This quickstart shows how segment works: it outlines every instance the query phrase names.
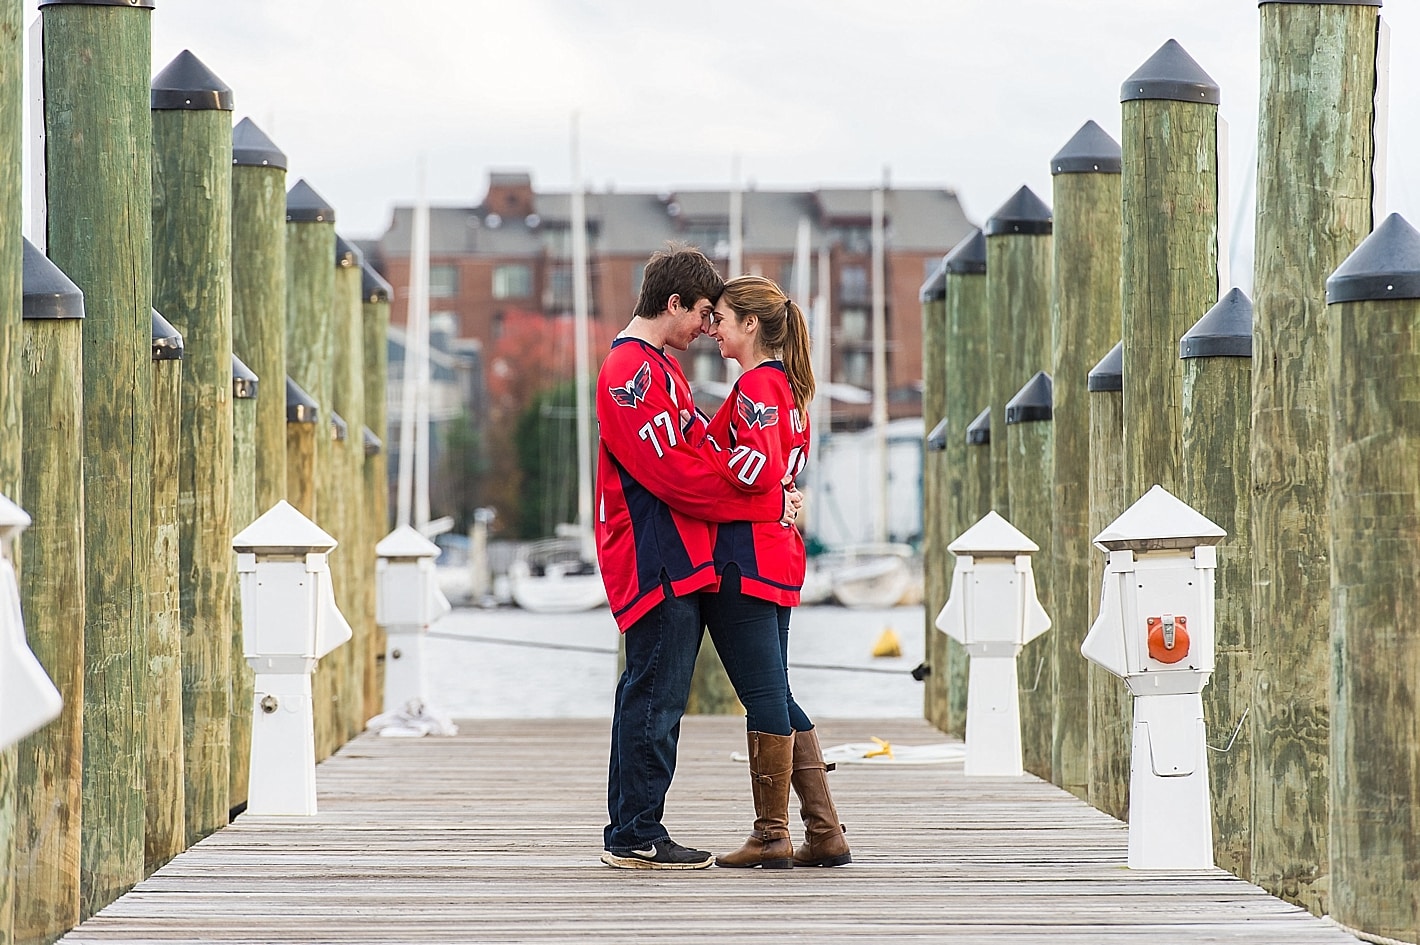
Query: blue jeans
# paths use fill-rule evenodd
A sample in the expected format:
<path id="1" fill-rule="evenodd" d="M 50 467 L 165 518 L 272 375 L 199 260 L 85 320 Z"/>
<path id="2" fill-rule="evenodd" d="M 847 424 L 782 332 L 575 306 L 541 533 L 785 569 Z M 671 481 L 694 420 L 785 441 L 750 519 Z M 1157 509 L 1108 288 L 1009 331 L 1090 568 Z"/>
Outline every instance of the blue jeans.
<path id="1" fill-rule="evenodd" d="M 662 821 L 666 794 L 674 774 L 681 717 L 684 713 L 703 632 L 699 592 L 674 598 L 667 587 L 666 599 L 625 631 L 626 668 L 618 682 L 612 723 L 608 781 L 609 823 L 604 830 L 604 848 L 617 854 L 644 848 L 669 837 Z"/>
<path id="2" fill-rule="evenodd" d="M 746 709 L 746 730 L 779 735 L 811 730 L 814 725 L 794 700 L 789 685 L 787 667 L 788 641 L 791 608 L 742 594 L 740 569 L 733 564 L 726 567 L 719 591 L 702 593 L 702 609 L 713 643 L 739 699 Z"/>

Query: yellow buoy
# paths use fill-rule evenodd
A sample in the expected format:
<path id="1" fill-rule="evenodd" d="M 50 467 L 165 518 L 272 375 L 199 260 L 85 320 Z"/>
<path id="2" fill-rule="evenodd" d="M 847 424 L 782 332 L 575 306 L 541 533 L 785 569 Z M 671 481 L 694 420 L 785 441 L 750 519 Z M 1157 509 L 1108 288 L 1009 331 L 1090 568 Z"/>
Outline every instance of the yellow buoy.
<path id="1" fill-rule="evenodd" d="M 885 627 L 882 633 L 874 644 L 872 653 L 873 657 L 900 657 L 902 653 L 899 637 L 891 627 Z"/>

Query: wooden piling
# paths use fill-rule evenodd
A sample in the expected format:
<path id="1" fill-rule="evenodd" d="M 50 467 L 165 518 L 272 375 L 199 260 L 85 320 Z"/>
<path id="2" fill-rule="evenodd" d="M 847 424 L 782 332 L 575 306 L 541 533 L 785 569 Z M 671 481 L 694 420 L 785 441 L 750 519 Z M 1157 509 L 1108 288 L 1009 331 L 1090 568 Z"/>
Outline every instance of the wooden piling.
<path id="1" fill-rule="evenodd" d="M 347 642 L 320 659 L 312 679 L 312 694 L 315 712 L 314 717 L 316 758 L 318 762 L 332 755 L 346 739 L 344 719 L 346 702 L 350 694 L 344 689 L 351 644 Z M 317 508 L 324 508 L 329 532 L 342 532 L 347 504 L 336 483 L 341 479 L 340 474 L 347 466 L 349 432 L 348 425 L 338 413 L 332 410 L 327 431 L 330 447 L 325 475 L 317 477 Z M 335 579 L 343 574 L 343 568 L 336 566 L 332 568 L 332 584 L 338 595 L 338 586 Z"/>
<path id="2" fill-rule="evenodd" d="M 945 404 L 947 424 L 945 451 L 948 473 L 944 488 L 944 512 L 946 519 L 943 547 L 948 586 L 955 561 L 944 547 L 991 510 L 989 410 L 983 420 L 978 408 L 991 402 L 990 374 L 980 368 L 989 361 L 989 314 L 987 306 L 987 244 L 985 234 L 975 229 L 949 252 L 945 260 L 947 336 L 945 344 Z M 941 634 L 940 646 L 946 657 L 945 677 L 937 684 L 946 686 L 948 703 L 948 731 L 964 739 L 969 661 L 964 645 Z M 983 450 L 972 450 L 974 424 L 982 424 L 976 433 Z M 981 453 L 983 462 L 976 462 L 973 453 Z"/>
<path id="3" fill-rule="evenodd" d="M 1120 820 L 1128 820 L 1133 708 L 1133 699 L 1123 679 L 1092 663 L 1088 667 L 1088 714 L 1089 802 L 1098 809 Z M 1119 342 L 1093 367 L 1088 376 L 1091 451 L 1089 533 L 1091 540 L 1124 512 L 1128 505 L 1125 495 L 1123 454 L 1123 342 Z M 1090 558 L 1090 620 L 1097 618 L 1106 556 L 1094 548 Z"/>
<path id="4" fill-rule="evenodd" d="M 50 942 L 80 922 L 80 859 L 83 744 L 85 595 L 76 592 L 84 583 L 82 340 L 83 296 L 78 288 L 34 246 L 25 240 L 21 369 L 24 436 L 21 489 L 32 523 L 23 536 L 24 551 L 19 583 L 29 645 L 65 701 L 60 716 L 17 747 L 13 869 L 0 876 L 0 883 L 13 891 L 13 942 Z"/>
<path id="5" fill-rule="evenodd" d="M 1254 768 L 1252 882 L 1319 915 L 1330 911 L 1327 855 L 1331 674 L 1330 614 L 1328 421 L 1325 280 L 1371 230 L 1374 103 L 1379 0 L 1373 3 L 1311 4 L 1266 2 L 1261 5 L 1256 247 L 1253 292 L 1255 312 L 1251 466 L 1253 550 L 1252 620 L 1255 632 L 1255 707 L 1251 716 Z"/>
<path id="6" fill-rule="evenodd" d="M 8 0 L 0 4 L 0 111 L 0 161 L 11 170 L 0 183 L 0 219 L 11 222 L 0 230 L 0 426 L 7 434 L 0 446 L 0 493 L 21 505 L 23 419 L 21 367 L 25 332 L 23 322 L 23 276 L 25 249 L 19 221 L 22 217 L 22 195 L 21 176 L 23 92 L 23 4 L 18 0 Z M 5 828 L 0 825 L 0 867 L 3 863 Z M 4 884 L 0 882 L 0 902 L 4 897 Z"/>
<path id="7" fill-rule="evenodd" d="M 334 291 L 334 270 L 331 265 L 335 244 L 335 210 L 304 180 L 298 181 L 287 194 L 286 213 L 286 373 L 322 410 L 331 410 L 332 303 Z M 321 494 L 318 484 L 329 468 L 331 445 L 328 428 L 315 438 L 315 454 L 308 472 L 315 478 L 309 487 L 313 500 L 310 509 L 296 507 L 323 527 L 332 526 L 319 505 Z M 289 468 L 296 458 L 288 452 L 288 500 L 295 504 L 290 480 L 300 472 Z"/>
<path id="8" fill-rule="evenodd" d="M 1050 368 L 1050 289 L 1052 256 L 1051 243 L 1051 210 L 1027 187 L 1022 187 L 988 220 L 984 228 L 987 246 L 987 309 L 991 313 L 988 343 L 992 428 L 1005 431 L 1004 406 L 1037 372 Z M 1008 483 L 1008 437 L 1002 434 L 992 442 L 992 507 L 1007 520 L 1012 520 Z M 1037 557 L 1035 567 L 1049 566 L 1046 558 Z M 1031 535 L 1043 547 L 1049 536 Z"/>
<path id="9" fill-rule="evenodd" d="M 362 347 L 364 396 L 366 425 L 381 444 L 387 441 L 387 386 L 388 330 L 391 288 L 367 262 L 362 268 Z M 367 446 L 364 470 L 364 492 L 368 509 L 366 543 L 367 560 L 374 560 L 374 545 L 390 531 L 388 468 L 387 451 L 382 448 L 371 454 Z M 366 583 L 366 604 L 370 625 L 365 662 L 366 671 L 364 716 L 367 720 L 383 710 L 383 667 L 385 640 L 383 631 L 373 619 L 376 605 L 374 581 Z"/>
<path id="10" fill-rule="evenodd" d="M 1420 435 L 1420 232 L 1394 213 L 1346 259 L 1326 283 L 1330 390 L 1330 482 L 1332 603 L 1331 642 L 1333 682 L 1330 828 L 1331 916 L 1375 940 L 1420 941 L 1420 889 L 1415 871 L 1420 860 L 1420 637 L 1413 617 L 1420 594 L 1420 469 L 1415 461 Z"/>
<path id="11" fill-rule="evenodd" d="M 924 579 L 924 662 L 929 672 L 924 678 L 923 717 L 943 732 L 949 728 L 949 702 L 945 635 L 935 628 L 935 618 L 945 603 L 950 587 L 952 566 L 944 535 L 947 526 L 944 498 L 947 476 L 945 375 L 946 309 L 945 270 L 943 262 L 931 273 L 918 292 L 922 307 L 923 413 L 924 431 L 922 484 L 923 496 L 922 512 Z"/>
<path id="12" fill-rule="evenodd" d="M 286 377 L 286 408 L 287 502 L 309 518 L 316 504 L 315 486 L 315 470 L 318 434 L 324 433 L 319 422 L 320 407 L 292 378 Z"/>
<path id="13" fill-rule="evenodd" d="M 269 396 L 256 399 L 257 426 L 256 508 L 259 515 L 286 497 L 286 414 L 280 381 L 286 374 L 286 246 L 286 155 L 247 117 L 232 130 L 232 276 L 233 348 L 257 377 L 270 379 Z"/>
<path id="14" fill-rule="evenodd" d="M 1124 430 L 1125 488 L 1131 502 L 1157 484 L 1177 494 L 1182 416 L 1182 369 L 1176 344 L 1198 316 L 1217 302 L 1217 111 L 1220 89 L 1175 40 L 1169 40 L 1121 86 L 1122 118 L 1122 316 L 1126 422 Z"/>
<path id="15" fill-rule="evenodd" d="M 0 425 L 8 433 L 0 447 L 0 493 L 21 504 L 22 464 L 21 350 L 23 342 L 22 291 L 23 245 L 18 221 L 22 218 L 21 160 L 23 135 L 23 4 L 18 0 L 8 0 L 0 5 L 0 99 L 0 158 L 11 171 L 0 185 L 0 218 L 10 222 L 0 237 Z M 14 805 L 18 758 L 14 746 L 0 748 L 0 942 L 9 939 L 14 925 L 15 907 L 11 877 L 16 855 L 15 827 L 17 811 Z"/>
<path id="16" fill-rule="evenodd" d="M 152 0 L 137 0 L 121 6 L 99 0 L 43 0 L 43 19 L 48 255 L 85 293 L 83 381 L 85 541 L 85 656 L 83 834 L 81 856 L 82 918 L 123 894 L 142 877 L 144 853 L 143 721 L 146 703 L 147 584 L 151 550 L 151 288 L 152 282 L 150 61 Z"/>
<path id="17" fill-rule="evenodd" d="M 232 601 L 235 590 L 235 558 L 232 552 L 232 471 L 231 122 L 232 90 L 186 49 L 152 80 L 154 304 L 186 338 L 182 392 L 182 444 L 179 456 L 179 546 L 181 585 L 185 797 L 188 843 L 195 843 L 227 823 L 230 753 Z"/>
<path id="18" fill-rule="evenodd" d="M 1092 464 L 1087 379 L 1097 355 L 1120 334 L 1120 146 L 1093 121 L 1087 121 L 1051 160 L 1053 179 L 1053 255 L 1051 305 L 1053 346 L 1051 375 L 1060 381 L 1053 389 L 1053 476 L 1052 597 L 1054 693 L 1052 768 L 1057 784 L 1084 800 L 1089 794 L 1088 715 L 1077 710 L 1088 693 L 1088 665 L 1079 650 L 1090 625 L 1090 600 L 1100 592 L 1090 584 L 1089 475 Z"/>
<path id="19" fill-rule="evenodd" d="M 238 532 L 254 521 L 260 513 L 257 501 L 258 479 L 257 445 L 260 416 L 259 378 L 235 353 L 232 358 L 233 434 L 233 525 Z M 229 811 L 244 807 L 248 796 L 254 680 L 254 673 L 245 659 L 239 585 L 234 582 L 232 611 L 233 615 L 230 657 L 232 692 L 230 711 L 230 762 L 228 796 Z M 279 446 L 284 465 L 285 439 Z"/>
<path id="20" fill-rule="evenodd" d="M 1219 545 L 1215 584 L 1214 646 L 1215 668 L 1202 696 L 1209 743 L 1222 749 L 1249 713 L 1253 700 L 1251 591 L 1252 573 L 1249 524 L 1251 491 L 1249 464 L 1252 380 L 1253 306 L 1242 290 L 1233 289 L 1183 336 L 1178 350 L 1184 360 L 1181 499 L 1223 528 L 1227 534 Z M 1252 743 L 1245 730 L 1224 750 L 1212 752 L 1208 758 L 1215 864 L 1244 879 L 1249 878 L 1252 823 Z"/>
<path id="21" fill-rule="evenodd" d="M 363 689 L 369 629 L 374 613 L 365 614 L 366 588 L 374 582 L 374 557 L 363 546 L 365 505 L 362 501 L 364 453 L 363 318 L 362 291 L 363 253 L 337 234 L 335 257 L 335 288 L 332 317 L 333 328 L 332 383 L 333 409 L 346 421 L 348 431 L 343 460 L 327 479 L 339 496 L 341 532 L 337 534 L 338 546 L 330 559 L 335 572 L 337 601 L 352 629 L 352 640 L 336 653 L 343 673 L 340 703 L 343 741 L 363 731 L 366 718 Z"/>
<path id="22" fill-rule="evenodd" d="M 1052 380 L 1049 374 L 1040 370 L 1006 403 L 1004 412 L 1010 457 L 1008 464 L 1011 523 L 1041 547 L 1032 560 L 1037 597 L 1048 614 L 1053 614 L 1052 539 L 1052 478 L 1050 469 L 1053 461 Z M 1018 660 L 1018 677 L 1021 695 L 1022 759 L 1024 769 L 1046 780 L 1053 780 L 1052 745 L 1054 702 L 1054 646 L 1049 633 L 1025 644 Z"/>
<path id="23" fill-rule="evenodd" d="M 707 632 L 703 638 L 697 657 L 692 679 L 691 690 L 686 709 L 686 714 L 697 715 L 744 715 L 744 710 L 737 697 L 722 662 Z"/>
<path id="24" fill-rule="evenodd" d="M 152 313 L 152 415 L 153 419 L 152 514 L 153 545 L 149 588 L 150 618 L 148 638 L 148 697 L 144 752 L 145 794 L 145 840 L 144 871 L 146 876 L 187 848 L 185 799 L 180 538 L 180 467 L 184 338 L 180 332 L 155 309 Z"/>

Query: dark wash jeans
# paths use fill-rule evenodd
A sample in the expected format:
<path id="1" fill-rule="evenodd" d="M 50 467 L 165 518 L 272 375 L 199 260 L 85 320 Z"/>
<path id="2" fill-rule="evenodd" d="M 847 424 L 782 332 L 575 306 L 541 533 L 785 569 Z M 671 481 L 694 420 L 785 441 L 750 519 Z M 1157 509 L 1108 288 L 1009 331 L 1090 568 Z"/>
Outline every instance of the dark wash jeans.
<path id="1" fill-rule="evenodd" d="M 809 731 L 814 724 L 795 702 L 789 687 L 787 667 L 789 625 L 792 608 L 742 594 L 740 569 L 733 564 L 726 566 L 719 591 L 702 593 L 702 609 L 713 643 L 739 699 L 746 709 L 746 730 L 789 736 L 794 731 Z"/>
<path id="2" fill-rule="evenodd" d="M 609 823 L 604 830 L 604 848 L 620 855 L 669 838 L 662 821 L 665 798 L 675 771 L 680 722 L 688 700 L 695 663 L 703 633 L 700 592 L 674 598 L 667 587 L 667 598 L 625 631 L 626 667 L 617 685 L 612 723 L 608 783 Z"/>

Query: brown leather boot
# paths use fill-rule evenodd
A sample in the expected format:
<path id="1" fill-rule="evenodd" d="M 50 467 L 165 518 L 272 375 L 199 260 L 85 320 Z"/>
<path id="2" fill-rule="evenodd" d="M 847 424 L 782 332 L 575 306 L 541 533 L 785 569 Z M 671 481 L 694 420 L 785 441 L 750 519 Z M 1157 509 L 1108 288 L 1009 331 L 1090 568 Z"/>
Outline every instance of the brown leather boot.
<path id="1" fill-rule="evenodd" d="M 815 728 L 808 731 L 796 731 L 794 736 L 792 785 L 801 802 L 801 814 L 807 836 L 794 855 L 794 866 L 811 866 L 831 867 L 851 863 L 851 853 L 845 837 L 846 829 L 840 822 L 829 789 L 826 776 L 828 768 L 823 759 Z"/>
<path id="2" fill-rule="evenodd" d="M 782 869 L 794 866 L 794 853 L 788 827 L 788 800 L 793 769 L 794 735 L 784 736 L 751 731 L 747 733 L 753 800 L 756 816 L 753 831 L 739 851 L 716 857 L 716 865 L 722 867 L 761 867 L 765 869 Z"/>

